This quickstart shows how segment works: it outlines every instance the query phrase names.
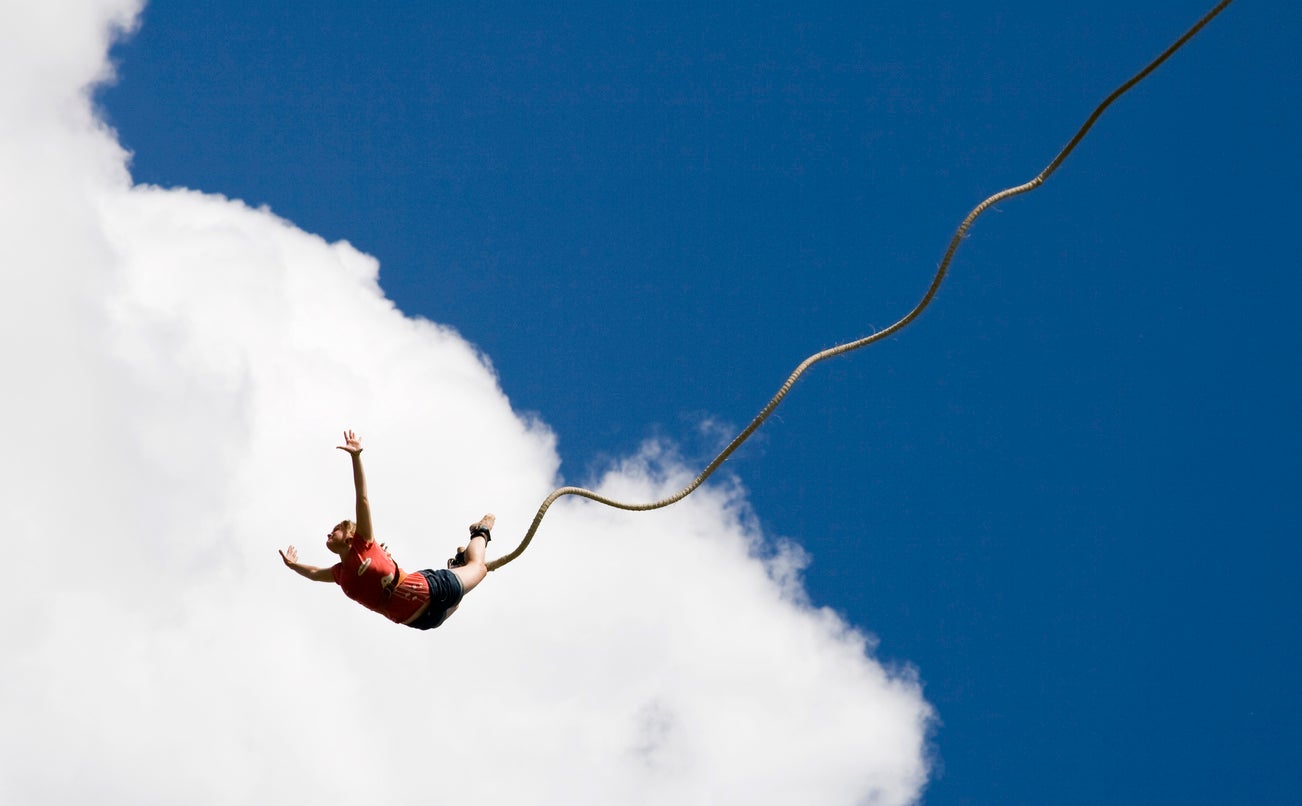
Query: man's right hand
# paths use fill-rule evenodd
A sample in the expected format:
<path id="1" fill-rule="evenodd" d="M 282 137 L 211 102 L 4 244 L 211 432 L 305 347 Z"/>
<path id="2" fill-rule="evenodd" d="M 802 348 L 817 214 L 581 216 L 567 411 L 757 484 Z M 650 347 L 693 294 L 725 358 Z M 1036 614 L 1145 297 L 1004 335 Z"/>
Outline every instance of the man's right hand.
<path id="1" fill-rule="evenodd" d="M 344 445 L 337 446 L 338 449 L 343 450 L 355 456 L 359 455 L 363 451 L 359 439 L 351 429 L 344 432 Z"/>

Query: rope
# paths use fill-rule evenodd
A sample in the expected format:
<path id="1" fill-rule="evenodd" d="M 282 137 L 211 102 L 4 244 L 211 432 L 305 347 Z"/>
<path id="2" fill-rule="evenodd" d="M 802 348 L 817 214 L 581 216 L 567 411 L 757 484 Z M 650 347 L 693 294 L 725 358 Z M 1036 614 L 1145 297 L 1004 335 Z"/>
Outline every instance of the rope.
<path id="1" fill-rule="evenodd" d="M 930 285 L 920 302 L 903 317 L 890 326 L 859 339 L 818 352 L 801 362 L 759 413 L 691 483 L 676 493 L 660 500 L 647 503 L 624 503 L 584 488 L 567 486 L 556 489 L 542 503 L 520 545 L 510 553 L 489 563 L 488 570 L 495 570 L 514 560 L 529 546 L 550 506 L 561 497 L 575 495 L 618 509 L 630 511 L 647 511 L 666 507 L 685 498 L 705 481 L 759 428 L 782 401 L 799 378 L 812 366 L 827 359 L 857 350 L 900 331 L 918 317 L 931 302 L 947 274 L 954 255 L 970 227 L 981 214 L 997 203 L 1033 190 L 1045 182 L 1074 150 L 1109 106 L 1155 70 L 1233 1 L 1222 0 L 1190 29 L 1144 68 L 1116 89 L 1101 102 L 1063 149 L 1035 178 L 1023 184 L 1000 191 L 981 202 L 963 220 L 953 235 Z"/>

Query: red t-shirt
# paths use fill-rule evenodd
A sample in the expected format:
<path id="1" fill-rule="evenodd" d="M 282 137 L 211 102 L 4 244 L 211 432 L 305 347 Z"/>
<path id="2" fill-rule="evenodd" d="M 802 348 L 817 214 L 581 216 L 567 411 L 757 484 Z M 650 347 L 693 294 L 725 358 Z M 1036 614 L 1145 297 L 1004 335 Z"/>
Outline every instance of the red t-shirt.
<path id="1" fill-rule="evenodd" d="M 404 623 L 408 622 L 430 598 L 429 584 L 424 575 L 419 573 L 402 574 L 390 597 L 386 614 L 393 622 Z"/>
<path id="2" fill-rule="evenodd" d="M 354 537 L 340 562 L 331 568 L 334 580 L 348 597 L 396 622 L 402 623 L 410 619 L 429 598 L 429 585 L 422 574 L 403 574 L 391 556 L 376 542 Z"/>

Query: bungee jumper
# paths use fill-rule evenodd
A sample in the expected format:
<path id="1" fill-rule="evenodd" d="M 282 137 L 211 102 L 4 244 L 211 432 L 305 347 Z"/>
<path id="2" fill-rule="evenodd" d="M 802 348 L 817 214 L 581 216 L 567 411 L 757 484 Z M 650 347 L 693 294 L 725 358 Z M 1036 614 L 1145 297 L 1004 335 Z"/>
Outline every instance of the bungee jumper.
<path id="1" fill-rule="evenodd" d="M 931 303 L 947 275 L 956 252 L 976 219 L 996 204 L 1039 188 L 1068 158 L 1110 105 L 1156 70 L 1233 1 L 1220 0 L 1198 22 L 1138 72 L 1111 92 L 1092 112 L 1081 127 L 1043 170 L 1029 181 L 994 193 L 972 209 L 957 227 L 924 295 L 910 311 L 892 324 L 863 337 L 822 350 L 803 360 L 754 419 L 712 460 L 692 482 L 674 494 L 652 502 L 622 502 L 579 486 L 558 487 L 543 501 L 522 540 L 511 552 L 486 563 L 485 552 L 495 520 L 491 513 L 470 527 L 471 539 L 448 563 L 448 569 L 403 574 L 383 545 L 374 544 L 360 459 L 361 446 L 352 431 L 345 432 L 345 445 L 338 447 L 351 454 L 357 495 L 357 522 L 345 521 L 334 527 L 327 539 L 327 548 L 342 559 L 331 568 L 318 568 L 298 563 L 294 546 L 280 553 L 286 565 L 304 577 L 323 582 L 337 582 L 349 597 L 399 623 L 422 629 L 435 628 L 455 611 L 462 597 L 479 584 L 485 576 L 518 558 L 530 545 L 551 505 L 564 496 L 577 496 L 624 511 L 647 511 L 667 507 L 685 498 L 706 481 L 769 417 L 804 373 L 817 363 L 855 351 L 892 336 L 915 321 Z"/>
<path id="2" fill-rule="evenodd" d="M 447 569 L 427 569 L 409 573 L 402 571 L 384 545 L 375 542 L 361 458 L 362 445 L 350 429 L 344 433 L 345 444 L 336 447 L 350 454 L 356 495 L 356 521 L 345 520 L 335 525 L 326 537 L 326 548 L 341 558 L 334 566 L 322 568 L 300 563 L 294 545 L 279 553 L 287 567 L 309 580 L 338 584 L 349 598 L 397 623 L 424 630 L 437 628 L 457 610 L 463 598 L 482 582 L 488 571 L 484 556 L 496 518 L 490 513 L 470 526 L 470 539 L 447 563 Z"/>

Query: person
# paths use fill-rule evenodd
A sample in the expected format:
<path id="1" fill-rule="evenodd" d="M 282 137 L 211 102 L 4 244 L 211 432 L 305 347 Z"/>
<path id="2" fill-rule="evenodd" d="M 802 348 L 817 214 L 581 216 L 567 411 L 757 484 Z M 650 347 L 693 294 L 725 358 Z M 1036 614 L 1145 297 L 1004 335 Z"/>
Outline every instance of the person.
<path id="1" fill-rule="evenodd" d="M 362 446 L 356 435 L 350 430 L 344 433 L 345 444 L 337 447 L 350 454 L 356 495 L 356 521 L 345 520 L 335 525 L 326 537 L 326 548 L 341 559 L 331 567 L 320 568 L 299 562 L 296 548 L 292 545 L 279 553 L 285 565 L 308 580 L 338 584 L 349 598 L 397 623 L 424 630 L 437 628 L 457 610 L 463 598 L 482 582 L 488 572 L 484 557 L 495 519 L 491 512 L 470 526 L 470 539 L 447 564 L 447 568 L 406 573 L 396 563 L 385 546 L 375 541 L 361 458 Z"/>

